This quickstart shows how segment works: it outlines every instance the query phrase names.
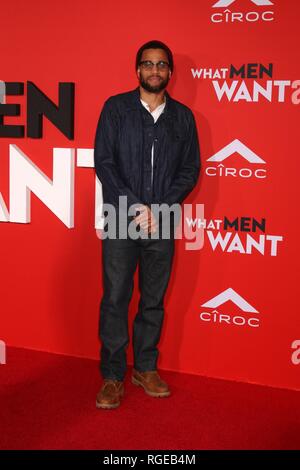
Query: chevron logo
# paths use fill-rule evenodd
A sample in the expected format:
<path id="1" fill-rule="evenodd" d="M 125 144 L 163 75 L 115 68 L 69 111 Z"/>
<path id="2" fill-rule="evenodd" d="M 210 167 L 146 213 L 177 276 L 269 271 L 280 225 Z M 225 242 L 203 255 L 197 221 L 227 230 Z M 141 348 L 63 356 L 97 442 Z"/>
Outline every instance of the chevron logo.
<path id="1" fill-rule="evenodd" d="M 250 163 L 267 163 L 263 159 L 256 154 L 239 140 L 235 139 L 229 144 L 220 150 L 211 157 L 206 160 L 208 161 L 221 162 L 236 152 L 238 153 Z"/>
<path id="2" fill-rule="evenodd" d="M 226 7 L 230 6 L 230 5 L 236 1 L 237 0 L 218 0 L 213 6 L 213 8 Z M 269 0 L 249 0 L 253 3 L 258 6 L 268 6 L 273 5 L 273 2 Z"/>
<path id="3" fill-rule="evenodd" d="M 219 307 L 221 305 L 230 300 L 242 310 L 242 311 L 250 313 L 260 313 L 252 306 L 241 296 L 237 292 L 231 288 L 228 288 L 202 305 L 202 307 L 215 308 Z"/>

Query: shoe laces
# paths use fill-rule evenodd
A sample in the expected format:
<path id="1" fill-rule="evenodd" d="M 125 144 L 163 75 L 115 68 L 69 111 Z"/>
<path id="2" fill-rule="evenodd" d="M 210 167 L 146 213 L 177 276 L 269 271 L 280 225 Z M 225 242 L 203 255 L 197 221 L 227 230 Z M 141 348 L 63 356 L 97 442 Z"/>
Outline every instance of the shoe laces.
<path id="1" fill-rule="evenodd" d="M 116 389 L 117 387 L 117 385 L 122 383 L 120 382 L 122 381 L 120 381 L 113 379 L 104 379 L 104 383 L 103 388 L 104 389 L 110 384 L 115 386 Z"/>

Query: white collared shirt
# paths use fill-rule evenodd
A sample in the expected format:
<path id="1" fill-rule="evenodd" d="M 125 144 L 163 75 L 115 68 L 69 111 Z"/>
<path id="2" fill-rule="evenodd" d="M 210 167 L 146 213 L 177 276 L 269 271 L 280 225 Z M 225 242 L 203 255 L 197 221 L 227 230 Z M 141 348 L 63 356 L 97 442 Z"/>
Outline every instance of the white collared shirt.
<path id="1" fill-rule="evenodd" d="M 150 109 L 149 105 L 144 101 L 141 98 L 140 100 L 143 105 L 150 113 L 153 117 L 154 118 L 154 122 L 156 122 L 159 117 L 164 110 L 166 103 L 166 97 L 165 100 L 162 104 L 158 106 L 151 112 Z M 152 144 L 151 155 L 151 162 L 152 168 L 151 179 L 151 183 L 152 185 L 153 175 L 153 171 L 154 151 L 154 143 Z"/>

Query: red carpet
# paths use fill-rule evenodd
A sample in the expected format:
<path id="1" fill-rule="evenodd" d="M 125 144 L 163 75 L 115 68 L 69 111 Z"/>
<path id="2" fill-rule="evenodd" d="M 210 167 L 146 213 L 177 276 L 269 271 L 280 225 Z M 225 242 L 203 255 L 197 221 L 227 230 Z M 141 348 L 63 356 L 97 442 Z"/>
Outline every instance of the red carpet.
<path id="1" fill-rule="evenodd" d="M 300 398 L 297 392 L 207 378 L 185 374 L 161 371 L 162 377 L 168 381 L 173 392 L 171 397 L 163 399 L 152 398 L 130 382 L 130 368 L 127 373 L 125 396 L 121 406 L 115 410 L 97 410 L 95 406 L 95 396 L 101 384 L 97 361 L 69 357 L 8 347 L 6 365 L 0 365 L 1 382 L 0 449 L 153 449 L 179 449 L 300 449 Z"/>

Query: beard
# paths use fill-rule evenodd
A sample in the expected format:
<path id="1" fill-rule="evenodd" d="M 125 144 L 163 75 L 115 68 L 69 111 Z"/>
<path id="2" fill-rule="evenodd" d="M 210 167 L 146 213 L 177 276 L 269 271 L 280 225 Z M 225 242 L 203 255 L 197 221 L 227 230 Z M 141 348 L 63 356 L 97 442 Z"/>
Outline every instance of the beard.
<path id="1" fill-rule="evenodd" d="M 162 79 L 160 76 L 160 82 L 156 85 L 152 85 L 141 76 L 139 82 L 142 87 L 147 91 L 151 93 L 158 93 L 164 89 L 165 89 L 169 81 L 169 75 L 166 79 Z M 148 81 L 151 76 L 147 78 Z"/>

